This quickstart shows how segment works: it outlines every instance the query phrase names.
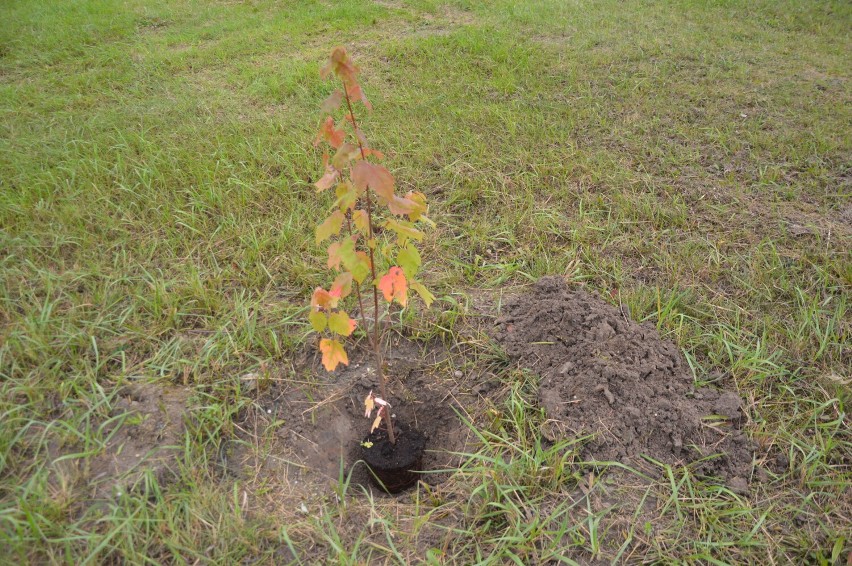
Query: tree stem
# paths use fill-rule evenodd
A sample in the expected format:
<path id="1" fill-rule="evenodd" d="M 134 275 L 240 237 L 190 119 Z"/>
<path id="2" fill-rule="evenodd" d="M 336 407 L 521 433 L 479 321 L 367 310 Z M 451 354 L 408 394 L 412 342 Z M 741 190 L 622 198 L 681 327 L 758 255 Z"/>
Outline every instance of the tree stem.
<path id="1" fill-rule="evenodd" d="M 376 273 L 373 247 L 369 244 L 373 239 L 373 228 L 372 201 L 369 186 L 365 191 L 366 209 L 368 220 L 368 245 L 372 282 L 372 287 L 374 307 L 373 348 L 377 372 L 379 377 L 380 392 L 383 399 L 388 402 L 387 381 L 384 372 L 381 348 L 380 331 L 380 316 L 378 296 L 378 290 L 376 284 Z M 358 134 L 359 133 L 349 94 L 345 82 L 342 81 L 344 95 L 349 114 L 362 159 L 366 160 L 366 156 L 362 142 Z M 391 415 L 386 411 L 386 420 L 389 441 L 395 446 L 396 440 Z"/>

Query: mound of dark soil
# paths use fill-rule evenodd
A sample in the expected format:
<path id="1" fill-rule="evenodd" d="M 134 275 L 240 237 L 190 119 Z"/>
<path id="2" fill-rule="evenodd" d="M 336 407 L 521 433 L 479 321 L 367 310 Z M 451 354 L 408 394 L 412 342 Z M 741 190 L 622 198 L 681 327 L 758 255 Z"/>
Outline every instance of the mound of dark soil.
<path id="1" fill-rule="evenodd" d="M 739 429 L 743 416 L 739 397 L 735 392 L 707 388 L 695 391 L 690 370 L 676 347 L 661 338 L 652 324 L 637 324 L 618 309 L 579 289 L 571 289 L 559 277 L 544 277 L 527 291 L 507 301 L 496 323 L 496 337 L 510 355 L 541 376 L 539 397 L 549 419 L 545 434 L 552 440 L 569 436 L 593 436 L 584 447 L 583 457 L 591 460 L 639 463 L 641 454 L 668 464 L 691 463 L 711 455 L 719 455 L 695 465 L 698 473 L 726 478 L 732 486 L 742 486 L 752 469 L 752 445 Z"/>

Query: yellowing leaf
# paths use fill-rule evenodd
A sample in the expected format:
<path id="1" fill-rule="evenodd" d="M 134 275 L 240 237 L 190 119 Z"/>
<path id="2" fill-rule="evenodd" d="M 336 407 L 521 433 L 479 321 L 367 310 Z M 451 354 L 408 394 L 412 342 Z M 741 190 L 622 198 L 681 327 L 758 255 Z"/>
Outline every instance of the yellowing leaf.
<path id="1" fill-rule="evenodd" d="M 422 261 L 418 251 L 413 245 L 407 245 L 400 249 L 397 255 L 397 263 L 403 270 L 406 276 L 410 279 L 416 275 L 422 263 Z"/>
<path id="2" fill-rule="evenodd" d="M 312 309 L 308 316 L 308 318 L 313 328 L 316 332 L 320 332 L 324 331 L 327 325 L 328 321 L 328 316 L 323 312 Z"/>
<path id="3" fill-rule="evenodd" d="M 390 172 L 383 166 L 374 164 L 366 161 L 358 161 L 352 168 L 352 179 L 356 186 L 361 189 L 371 188 L 385 203 L 393 198 L 394 186 L 394 179 Z"/>
<path id="4" fill-rule="evenodd" d="M 369 418 L 372 412 L 375 405 L 372 390 L 367 396 L 364 401 L 365 409 L 365 418 Z"/>
<path id="5" fill-rule="evenodd" d="M 412 223 L 390 219 L 385 223 L 385 227 L 395 232 L 398 237 L 398 241 L 401 246 L 404 246 L 408 239 L 422 240 L 423 237 L 423 233 L 413 227 Z"/>
<path id="6" fill-rule="evenodd" d="M 331 244 L 328 249 L 329 256 L 328 263 L 328 267 L 338 269 L 339 270 L 341 263 L 346 270 L 350 272 L 354 280 L 359 283 L 363 282 L 370 270 L 369 262 L 364 252 L 356 252 L 355 247 L 355 241 L 351 238 L 346 238 L 338 242 Z"/>
<path id="7" fill-rule="evenodd" d="M 316 228 L 316 243 L 318 244 L 333 235 L 337 235 L 340 231 L 343 222 L 345 218 L 342 212 L 336 210 L 322 223 Z"/>
<path id="8" fill-rule="evenodd" d="M 409 213 L 407 213 L 410 221 L 415 222 L 421 219 L 427 210 L 426 197 L 422 192 L 409 191 L 405 198 L 416 203 L 417 206 Z"/>
<path id="9" fill-rule="evenodd" d="M 403 271 L 399 267 L 395 266 L 389 269 L 388 273 L 381 277 L 378 284 L 378 288 L 383 294 L 386 301 L 391 302 L 395 299 L 400 305 L 405 306 L 407 301 L 407 282 Z"/>
<path id="10" fill-rule="evenodd" d="M 382 411 L 378 412 L 376 417 L 373 422 L 371 428 L 370 433 L 372 433 L 380 426 L 382 419 Z"/>
<path id="11" fill-rule="evenodd" d="M 411 289 L 418 293 L 428 309 L 430 307 L 435 297 L 423 284 L 417 281 L 412 280 L 408 282 Z"/>
<path id="12" fill-rule="evenodd" d="M 348 182 L 337 184 L 336 191 L 337 200 L 335 203 L 343 213 L 349 209 L 353 208 L 357 201 L 358 194 L 355 188 Z"/>
<path id="13" fill-rule="evenodd" d="M 329 339 L 322 339 L 319 346 L 322 354 L 322 363 L 327 371 L 334 371 L 338 364 L 348 365 L 349 362 L 347 354 L 342 343 L 337 340 Z"/>
<path id="14" fill-rule="evenodd" d="M 369 217 L 366 211 L 362 209 L 358 209 L 352 213 L 352 217 L 355 227 L 363 234 L 367 235 L 369 232 Z"/>
<path id="15" fill-rule="evenodd" d="M 332 166 L 338 170 L 342 170 L 347 166 L 350 161 L 360 157 L 360 151 L 358 147 L 348 143 L 343 143 L 339 148 L 332 159 Z"/>
<path id="16" fill-rule="evenodd" d="M 350 264 L 347 268 L 351 271 L 354 280 L 358 283 L 362 283 L 370 273 L 370 263 L 368 255 L 362 251 L 358 251 L 356 254 L 356 259 L 354 263 Z"/>
<path id="17" fill-rule="evenodd" d="M 352 334 L 357 324 L 355 320 L 350 318 L 348 314 L 343 311 L 338 311 L 328 316 L 328 327 L 331 332 L 343 336 L 348 336 Z"/>

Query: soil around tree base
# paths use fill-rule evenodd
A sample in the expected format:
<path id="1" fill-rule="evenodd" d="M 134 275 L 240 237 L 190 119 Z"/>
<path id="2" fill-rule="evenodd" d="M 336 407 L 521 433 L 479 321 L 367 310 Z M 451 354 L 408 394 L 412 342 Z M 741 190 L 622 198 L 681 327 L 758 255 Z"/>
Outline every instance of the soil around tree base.
<path id="1" fill-rule="evenodd" d="M 723 478 L 731 485 L 742 486 L 752 472 L 753 446 L 740 428 L 744 419 L 739 394 L 730 390 L 694 387 L 691 372 L 677 347 L 662 338 L 650 322 L 638 324 L 619 309 L 580 289 L 572 289 L 559 277 L 543 277 L 530 288 L 505 302 L 501 314 L 495 322 L 495 337 L 509 355 L 541 376 L 539 398 L 549 420 L 543 434 L 552 440 L 590 435 L 590 439 L 583 447 L 581 455 L 587 460 L 616 461 L 633 465 L 643 463 L 642 455 L 669 465 L 692 464 L 698 474 Z"/>
<path id="2" fill-rule="evenodd" d="M 417 472 L 422 470 L 423 453 L 426 443 L 425 437 L 418 431 L 404 424 L 395 424 L 396 445 L 391 443 L 386 429 L 382 428 L 376 430 L 367 436 L 361 446 L 361 454 L 366 464 L 375 475 L 372 479 L 382 488 L 391 494 L 398 493 L 415 484 L 420 476 Z"/>

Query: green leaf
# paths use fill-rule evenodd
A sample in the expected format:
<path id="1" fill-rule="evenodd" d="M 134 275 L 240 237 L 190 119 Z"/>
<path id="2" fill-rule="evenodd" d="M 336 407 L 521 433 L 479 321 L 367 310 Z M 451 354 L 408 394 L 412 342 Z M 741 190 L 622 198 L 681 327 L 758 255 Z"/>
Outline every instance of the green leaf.
<path id="1" fill-rule="evenodd" d="M 324 331 L 327 325 L 328 321 L 328 317 L 324 312 L 313 310 L 309 313 L 308 318 L 315 332 L 320 332 Z"/>
<path id="2" fill-rule="evenodd" d="M 338 210 L 335 210 L 327 219 L 316 228 L 316 243 L 318 244 L 333 235 L 337 235 L 340 231 L 344 220 L 344 214 Z"/>
<path id="3" fill-rule="evenodd" d="M 407 245 L 399 250 L 397 257 L 397 264 L 401 267 L 408 278 L 413 278 L 417 273 L 422 263 L 418 250 L 412 245 Z"/>
<path id="4" fill-rule="evenodd" d="M 420 241 L 423 237 L 423 233 L 413 227 L 413 223 L 391 219 L 385 223 L 385 227 L 395 232 L 398 237 L 398 241 L 401 246 L 404 246 L 408 239 L 414 239 Z"/>
<path id="5" fill-rule="evenodd" d="M 434 296 L 423 284 L 418 281 L 410 280 L 409 283 L 409 287 L 417 293 L 421 298 L 424 302 L 427 308 L 429 308 L 434 300 Z"/>

